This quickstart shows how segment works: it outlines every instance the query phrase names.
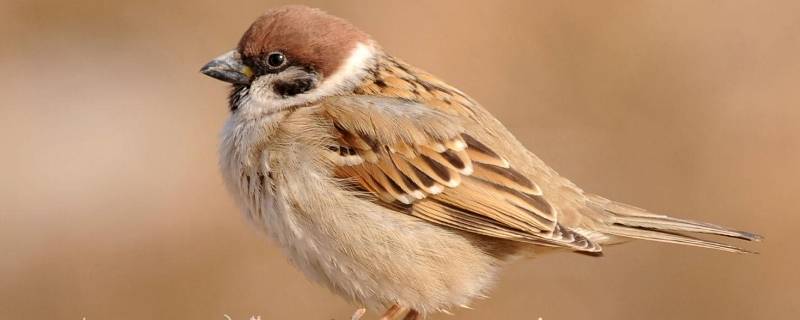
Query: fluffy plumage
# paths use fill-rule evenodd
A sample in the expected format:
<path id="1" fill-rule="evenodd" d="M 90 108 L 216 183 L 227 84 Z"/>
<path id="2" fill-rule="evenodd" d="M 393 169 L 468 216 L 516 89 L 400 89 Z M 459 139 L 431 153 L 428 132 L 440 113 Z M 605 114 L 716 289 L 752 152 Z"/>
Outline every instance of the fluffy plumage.
<path id="1" fill-rule="evenodd" d="M 598 255 L 604 246 L 635 238 L 739 252 L 744 251 L 728 244 L 694 238 L 683 233 L 703 233 L 757 241 L 760 236 L 710 224 L 672 218 L 588 194 L 558 174 L 520 144 L 506 128 L 470 97 L 435 77 L 384 52 L 372 39 L 345 21 L 308 7 L 292 6 L 275 9 L 260 17 L 243 36 L 236 51 L 205 66 L 203 72 L 225 81 L 237 83 L 230 100 L 232 113 L 226 124 L 220 151 L 222 171 L 227 185 L 247 216 L 272 236 L 289 257 L 308 276 L 358 304 L 377 310 L 389 307 L 389 316 L 408 311 L 408 319 L 469 304 L 471 300 L 484 296 L 502 266 L 512 259 L 559 248 Z M 265 66 L 267 54 L 276 52 L 285 54 L 290 63 L 284 68 Z M 287 91 L 276 87 L 300 80 L 307 90 Z"/>

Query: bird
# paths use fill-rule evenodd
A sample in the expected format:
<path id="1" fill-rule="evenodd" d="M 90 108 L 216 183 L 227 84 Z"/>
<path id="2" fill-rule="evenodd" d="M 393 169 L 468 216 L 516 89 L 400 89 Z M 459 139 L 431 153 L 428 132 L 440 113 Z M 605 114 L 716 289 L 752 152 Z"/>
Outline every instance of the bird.
<path id="1" fill-rule="evenodd" d="M 762 236 L 717 225 L 662 215 L 586 192 L 560 175 L 522 145 L 508 129 L 470 96 L 436 77 L 386 52 L 372 37 L 344 19 L 307 6 L 291 5 L 270 9 L 256 19 L 243 34 L 235 48 L 202 66 L 201 73 L 230 84 L 229 115 L 223 128 L 219 152 L 221 172 L 228 190 L 247 218 L 272 239 L 294 265 L 308 277 L 360 307 L 352 317 L 358 320 L 367 309 L 382 314 L 381 319 L 421 319 L 436 313 L 450 313 L 488 295 L 502 269 L 511 262 L 559 250 L 601 257 L 604 247 L 639 239 L 743 253 L 748 251 L 726 243 L 695 237 L 702 234 L 758 241 Z"/>

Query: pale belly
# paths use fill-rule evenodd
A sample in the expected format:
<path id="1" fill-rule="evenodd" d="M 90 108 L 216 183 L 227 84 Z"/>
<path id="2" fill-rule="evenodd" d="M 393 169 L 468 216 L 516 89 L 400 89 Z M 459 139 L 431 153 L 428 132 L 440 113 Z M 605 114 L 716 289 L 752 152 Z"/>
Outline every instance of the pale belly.
<path id="1" fill-rule="evenodd" d="M 256 144 L 260 146 L 269 145 L 262 140 L 251 139 L 250 134 L 264 134 L 263 130 L 227 124 L 220 152 L 220 164 L 226 184 L 246 216 L 274 240 L 293 264 L 307 276 L 348 300 L 377 311 L 394 304 L 416 309 L 424 313 L 467 305 L 475 298 L 483 296 L 491 285 L 502 262 L 476 247 L 475 240 L 461 234 L 344 194 L 334 186 L 325 184 L 317 172 L 302 161 L 272 162 L 269 146 L 253 153 Z"/>

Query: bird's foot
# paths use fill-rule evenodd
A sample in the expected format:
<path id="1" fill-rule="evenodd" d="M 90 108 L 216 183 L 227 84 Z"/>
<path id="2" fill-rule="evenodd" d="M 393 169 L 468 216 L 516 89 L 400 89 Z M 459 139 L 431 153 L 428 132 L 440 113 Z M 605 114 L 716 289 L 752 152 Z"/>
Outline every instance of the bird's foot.
<path id="1" fill-rule="evenodd" d="M 406 314 L 401 320 L 420 320 L 419 313 L 418 311 L 412 309 L 408 310 L 400 307 L 396 305 L 394 305 L 387 309 L 381 317 L 380 320 L 394 320 L 399 318 L 396 318 L 404 313 Z M 350 320 L 361 320 L 366 312 L 366 308 L 360 308 L 355 311 Z"/>

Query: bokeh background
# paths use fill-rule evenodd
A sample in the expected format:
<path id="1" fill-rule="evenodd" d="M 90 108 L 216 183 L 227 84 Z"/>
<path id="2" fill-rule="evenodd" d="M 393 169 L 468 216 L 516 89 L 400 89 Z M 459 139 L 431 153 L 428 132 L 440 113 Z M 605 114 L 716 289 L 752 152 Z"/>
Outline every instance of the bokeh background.
<path id="1" fill-rule="evenodd" d="M 761 251 L 761 255 L 740 255 L 641 242 L 609 248 L 602 259 L 564 253 L 513 264 L 503 275 L 490 300 L 476 302 L 473 310 L 433 319 L 772 319 L 796 319 L 800 311 L 800 262 L 796 242 L 800 221 L 800 4 L 796 1 L 444 1 L 306 1 L 351 21 L 373 35 L 389 51 L 440 76 L 478 99 L 543 159 L 587 190 L 654 210 L 761 232 L 768 240 L 747 247 Z M 306 280 L 256 229 L 248 226 L 225 191 L 217 169 L 218 134 L 226 115 L 226 86 L 196 72 L 207 60 L 233 47 L 244 30 L 259 13 L 280 3 L 272 1 L 69 1 L 0 1 L 0 294 L 0 319 L 224 319 L 224 313 L 236 320 L 259 314 L 264 319 L 348 319 L 355 307 Z"/>

